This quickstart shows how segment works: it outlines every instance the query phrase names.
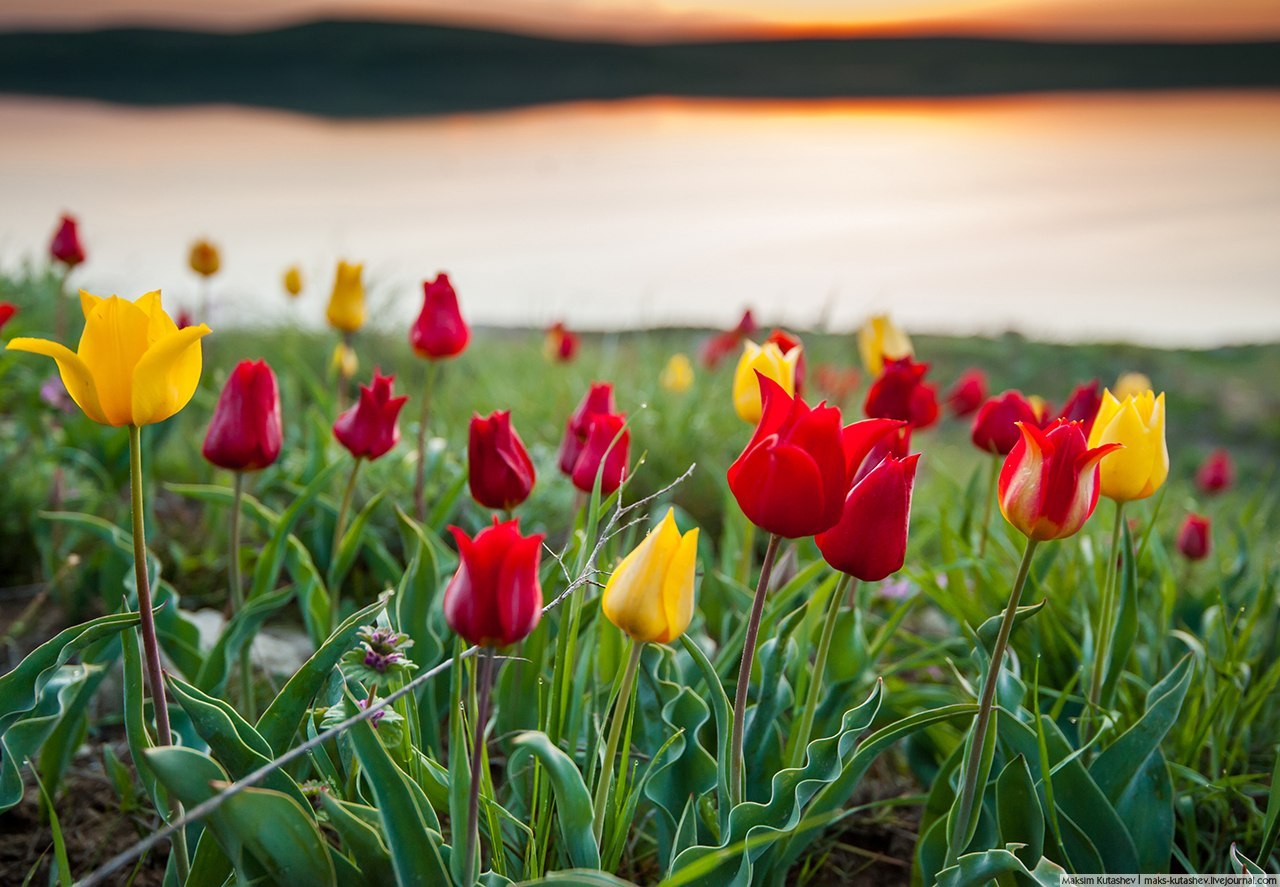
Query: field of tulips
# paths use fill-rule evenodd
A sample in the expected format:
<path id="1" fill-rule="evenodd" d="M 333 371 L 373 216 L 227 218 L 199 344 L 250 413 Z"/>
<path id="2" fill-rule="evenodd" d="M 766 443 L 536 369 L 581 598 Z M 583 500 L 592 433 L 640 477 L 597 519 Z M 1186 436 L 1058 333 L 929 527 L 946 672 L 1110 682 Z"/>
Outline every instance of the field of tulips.
<path id="1" fill-rule="evenodd" d="M 1280 447 L 1280 346 L 1182 351 L 916 336 L 877 316 L 853 336 L 759 328 L 751 311 L 729 330 L 580 335 L 560 323 L 545 332 L 469 328 L 464 284 L 441 274 L 424 283 L 421 315 L 407 330 L 368 323 L 358 263 L 311 287 L 288 269 L 277 298 L 326 298 L 329 330 L 200 323 L 217 301 L 218 248 L 202 241 L 189 256 L 206 298 L 193 318 L 159 295 L 94 296 L 70 219 L 53 240 L 51 266 L 0 276 L 0 656 L 0 882 L 7 884 L 565 885 L 1058 884 L 1060 874 L 1276 872 L 1280 658 L 1275 463 Z"/>

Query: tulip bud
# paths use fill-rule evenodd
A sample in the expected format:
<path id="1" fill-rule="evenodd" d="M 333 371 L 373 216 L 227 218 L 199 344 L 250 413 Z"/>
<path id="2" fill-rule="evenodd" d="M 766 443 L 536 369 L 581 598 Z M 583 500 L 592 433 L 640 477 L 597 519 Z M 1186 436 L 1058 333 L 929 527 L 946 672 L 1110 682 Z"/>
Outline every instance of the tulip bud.
<path id="1" fill-rule="evenodd" d="M 50 244 L 50 254 L 54 260 L 63 264 L 69 270 L 84 262 L 86 255 L 78 235 L 77 222 L 74 217 L 65 214 L 61 216 L 60 224 Z"/>
<path id="2" fill-rule="evenodd" d="M 1138 372 L 1129 372 L 1121 375 L 1117 380 L 1113 393 L 1116 398 L 1122 401 L 1131 395 L 1138 396 L 1154 388 L 1148 375 Z"/>
<path id="3" fill-rule="evenodd" d="M 204 457 L 214 465 L 234 471 L 252 471 L 264 468 L 274 463 L 279 455 L 282 443 L 282 414 L 276 378 L 266 361 L 242 361 L 236 366 L 221 393 L 206 434 L 202 450 Z"/>
<path id="4" fill-rule="evenodd" d="M 933 386 L 923 381 L 930 364 L 914 362 L 910 356 L 899 359 L 889 359 L 885 361 L 883 371 L 870 388 L 864 406 L 864 413 L 870 418 L 888 418 L 907 422 L 914 429 L 923 429 L 935 423 L 939 413 L 936 390 Z"/>
<path id="5" fill-rule="evenodd" d="M 420 313 L 410 332 L 410 344 L 419 356 L 430 359 L 445 359 L 457 356 L 466 348 L 470 338 L 470 330 L 461 316 L 455 291 L 446 273 L 439 273 L 434 281 L 424 281 L 424 302 Z"/>
<path id="6" fill-rule="evenodd" d="M 868 319 L 858 331 L 858 349 L 864 368 L 873 377 L 881 375 L 887 360 L 897 360 L 914 356 L 912 344 L 907 334 L 894 325 L 887 315 L 877 315 Z"/>
<path id="7" fill-rule="evenodd" d="M 562 363 L 571 362 L 577 355 L 580 345 L 580 336 L 568 330 L 562 321 L 558 321 L 548 328 L 544 342 L 544 355 L 547 360 Z"/>
<path id="8" fill-rule="evenodd" d="M 660 375 L 659 381 L 661 386 L 667 391 L 678 394 L 686 392 L 694 383 L 694 369 L 689 359 L 684 353 L 678 353 L 671 356 Z"/>
<path id="9" fill-rule="evenodd" d="M 669 643 L 684 633 L 691 621 L 694 608 L 694 590 L 699 529 L 691 529 L 682 536 L 676 524 L 672 510 L 668 509 L 664 518 L 615 568 L 607 583 L 601 598 L 602 611 L 608 620 L 638 642 Z"/>
<path id="10" fill-rule="evenodd" d="M 980 369 L 969 369 L 962 374 L 944 396 L 946 402 L 953 415 L 957 417 L 968 416 L 979 409 L 987 397 L 987 382 L 985 374 Z"/>
<path id="11" fill-rule="evenodd" d="M 802 396 L 804 392 L 804 386 L 806 375 L 806 363 L 801 340 L 796 336 L 782 329 L 774 329 L 763 344 L 776 344 L 783 355 L 787 355 L 794 349 L 800 349 L 800 353 L 796 362 L 794 377 L 794 393 Z"/>
<path id="12" fill-rule="evenodd" d="M 975 447 L 985 452 L 1005 456 L 1009 454 L 1022 437 L 1017 423 L 1040 424 L 1035 411 L 1030 402 L 1019 391 L 1010 390 L 986 401 L 978 411 L 971 430 L 971 439 Z"/>
<path id="13" fill-rule="evenodd" d="M 618 412 L 611 383 L 596 382 L 591 384 L 590 388 L 566 423 L 566 431 L 559 451 L 558 464 L 561 472 L 571 477 L 579 456 L 586 441 L 591 422 L 597 415 L 610 414 Z"/>
<path id="14" fill-rule="evenodd" d="M 358 402 L 340 415 L 333 425 L 333 432 L 338 441 L 357 458 L 377 459 L 393 448 L 400 438 L 400 431 L 397 422 L 398 415 L 408 396 L 392 397 L 393 376 L 382 376 L 376 368 L 370 386 L 361 385 Z"/>
<path id="15" fill-rule="evenodd" d="M 834 527 L 816 536 L 815 541 L 826 562 L 836 569 L 864 581 L 878 581 L 901 569 L 905 559 L 912 490 L 919 453 L 901 459 L 888 455 L 855 483 L 846 497 L 840 518 Z"/>
<path id="16" fill-rule="evenodd" d="M 1193 513 L 1188 515 L 1178 531 L 1176 542 L 1178 551 L 1186 558 L 1191 561 L 1197 561 L 1205 559 L 1211 551 L 1211 525 L 1208 517 Z"/>
<path id="17" fill-rule="evenodd" d="M 365 324 L 365 294 L 362 279 L 363 265 L 340 261 L 337 267 L 333 288 L 326 312 L 327 321 L 333 328 L 345 333 L 355 333 Z"/>
<path id="18" fill-rule="evenodd" d="M 625 414 L 599 414 L 593 417 L 587 431 L 587 436 L 573 468 L 571 479 L 576 488 L 587 493 L 592 492 L 597 475 L 601 475 L 601 495 L 609 495 L 616 491 L 626 478 L 629 459 L 629 433 L 625 428 Z"/>
<path id="19" fill-rule="evenodd" d="M 0 301 L 0 332 L 18 311 L 18 307 L 7 301 Z"/>
<path id="20" fill-rule="evenodd" d="M 354 377 L 359 367 L 359 358 L 354 349 L 344 342 L 338 342 L 331 356 L 330 365 L 332 371 L 337 373 L 342 379 L 348 381 Z"/>
<path id="21" fill-rule="evenodd" d="M 1228 451 L 1220 448 L 1213 451 L 1205 460 L 1199 468 L 1196 475 L 1196 483 L 1203 492 L 1210 495 L 1218 493 L 1229 488 L 1234 484 L 1235 474 L 1234 466 Z"/>
<path id="22" fill-rule="evenodd" d="M 509 411 L 496 411 L 486 418 L 474 415 L 470 422 L 468 453 L 470 492 L 476 502 L 491 509 L 510 510 L 526 500 L 534 486 L 536 475 L 534 467 L 523 442 L 511 424 Z"/>
<path id="23" fill-rule="evenodd" d="M 296 264 L 288 268 L 283 277 L 283 284 L 285 291 L 291 298 L 295 298 L 299 296 L 302 290 L 303 286 L 302 274 L 300 269 Z"/>
<path id="24" fill-rule="evenodd" d="M 542 598 L 539 571 L 543 534 L 524 536 L 520 534 L 518 520 L 500 522 L 495 518 L 493 525 L 481 531 L 472 540 L 458 527 L 450 527 L 459 549 L 459 566 L 444 592 L 443 607 L 446 620 L 451 629 L 469 643 L 489 647 L 502 647 L 521 641 L 535 628 L 541 616 Z"/>
<path id="25" fill-rule="evenodd" d="M 188 260 L 190 268 L 198 274 L 207 278 L 216 274 L 220 268 L 220 256 L 218 248 L 211 242 L 202 239 L 195 242 L 190 249 Z"/>
<path id="26" fill-rule="evenodd" d="M 1075 388 L 1062 408 L 1058 417 L 1070 421 L 1082 421 L 1082 430 L 1087 436 L 1091 433 L 1101 402 L 1100 386 L 1098 380 L 1094 379 Z"/>
<path id="27" fill-rule="evenodd" d="M 1104 462 L 1101 471 L 1101 494 L 1117 501 L 1127 501 L 1149 497 L 1163 484 L 1168 475 L 1169 459 L 1165 437 L 1165 394 L 1157 396 L 1150 390 L 1118 400 L 1108 389 L 1104 394 L 1089 440 L 1091 447 L 1113 442 L 1124 444 L 1124 451 Z"/>
<path id="28" fill-rule="evenodd" d="M 763 347 L 747 339 L 735 373 L 733 388 L 733 401 L 736 412 L 744 422 L 759 423 L 762 413 L 761 387 L 758 378 L 767 378 L 778 384 L 788 396 L 795 395 L 796 368 L 804 350 L 798 346 L 784 354 L 777 344 L 767 342 Z"/>
<path id="29" fill-rule="evenodd" d="M 1089 450 L 1079 423 L 1057 421 L 1047 430 L 1042 430 L 1034 423 L 1022 422 L 1018 424 L 1022 437 L 1005 459 L 998 479 L 997 494 L 1001 512 L 1012 525 L 1030 539 L 1044 541 L 1066 537 L 1077 533 L 1096 508 L 1099 494 L 1099 462 L 1114 451 L 1122 449 L 1122 444 L 1107 443 Z"/>

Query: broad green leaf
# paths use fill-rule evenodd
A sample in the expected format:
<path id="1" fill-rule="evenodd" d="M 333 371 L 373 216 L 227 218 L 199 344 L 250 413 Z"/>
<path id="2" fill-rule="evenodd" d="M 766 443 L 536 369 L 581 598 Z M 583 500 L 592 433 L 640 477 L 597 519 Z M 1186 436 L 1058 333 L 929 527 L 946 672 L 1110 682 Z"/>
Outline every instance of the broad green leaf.
<path id="1" fill-rule="evenodd" d="M 600 864 L 600 850 L 593 833 L 593 803 L 580 771 L 571 759 L 552 744 L 546 734 L 539 731 L 528 731 L 514 738 L 511 766 L 514 770 L 517 754 L 532 754 L 540 761 L 549 777 L 556 799 L 556 809 L 563 842 L 573 865 L 579 868 L 598 868 Z"/>
<path id="2" fill-rule="evenodd" d="M 996 814 L 1000 843 L 1007 847 L 1013 844 L 1023 845 L 1015 853 L 1023 862 L 1039 860 L 1043 854 L 1045 827 L 1044 818 L 1034 782 L 1026 759 L 1020 754 L 1006 765 L 996 780 Z"/>
<path id="3" fill-rule="evenodd" d="M 294 592 L 292 588 L 283 588 L 250 599 L 240 611 L 234 614 L 224 627 L 203 663 L 194 682 L 195 686 L 207 693 L 220 694 L 224 691 L 230 671 L 230 663 L 237 660 L 240 652 L 253 638 L 267 619 L 292 599 Z"/>
<path id="4" fill-rule="evenodd" d="M 1064 869 L 1047 859 L 1041 858 L 1034 869 L 1027 869 L 1015 851 L 1022 849 L 1019 845 L 1014 844 L 1002 849 L 993 849 L 960 857 L 956 865 L 939 873 L 936 887 L 984 887 L 1001 875 L 1014 875 L 1017 883 L 1039 887 L 1058 887 L 1061 875 L 1066 873 Z"/>
<path id="5" fill-rule="evenodd" d="M 634 883 L 604 872 L 584 869 L 575 869 L 550 873 L 539 879 L 519 882 L 515 887 L 533 887 L 538 884 L 547 887 L 637 887 Z"/>
<path id="6" fill-rule="evenodd" d="M 729 808 L 728 768 L 732 718 L 731 705 L 715 668 L 703 650 L 686 634 L 680 638 L 683 647 L 693 660 L 706 685 L 710 704 L 715 717 L 717 740 L 716 759 L 718 764 L 717 779 L 717 807 L 719 814 L 721 832 L 726 828 Z"/>
<path id="7" fill-rule="evenodd" d="M 0 735 L 0 811 L 9 810 L 23 798 L 24 788 L 20 768 L 23 762 L 34 755 L 59 723 L 72 699 L 92 673 L 88 667 L 76 665 L 61 667 L 45 681 L 36 705 Z"/>
<path id="8" fill-rule="evenodd" d="M 370 824 L 369 818 L 377 819 L 379 813 L 371 808 L 362 808 L 368 812 L 358 816 L 352 809 L 361 806 L 334 798 L 329 792 L 322 792 L 320 796 L 323 808 L 328 815 L 330 825 L 338 832 L 344 848 L 350 853 L 365 880 L 371 885 L 391 885 L 396 883 L 394 869 L 389 851 L 379 831 Z"/>

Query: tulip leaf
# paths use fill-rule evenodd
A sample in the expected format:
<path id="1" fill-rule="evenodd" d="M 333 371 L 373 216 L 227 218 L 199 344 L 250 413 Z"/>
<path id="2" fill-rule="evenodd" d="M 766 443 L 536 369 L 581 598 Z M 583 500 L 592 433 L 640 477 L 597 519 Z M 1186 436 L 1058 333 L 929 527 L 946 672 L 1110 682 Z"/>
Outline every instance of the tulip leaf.
<path id="1" fill-rule="evenodd" d="M 513 769 L 518 755 L 531 754 L 539 760 L 548 774 L 556 799 L 557 817 L 563 842 L 572 864 L 579 868 L 600 868 L 600 850 L 593 832 L 593 803 L 581 773 L 571 759 L 562 751 L 554 746 L 544 732 L 528 731 L 514 738 L 511 765 Z"/>
<path id="2" fill-rule="evenodd" d="M 1005 846 L 1020 844 L 1021 848 L 1015 852 L 1024 862 L 1037 860 L 1043 855 L 1045 827 L 1044 818 L 1034 782 L 1026 758 L 1018 755 L 1006 765 L 996 780 L 996 817 L 998 825 L 999 842 Z"/>
<path id="3" fill-rule="evenodd" d="M 1234 872 L 1240 875 L 1260 875 L 1265 876 L 1269 873 L 1242 852 L 1234 841 L 1230 848 L 1229 855 Z"/>
<path id="4" fill-rule="evenodd" d="M 92 675 L 100 677 L 106 668 L 99 666 L 63 665 L 45 680 L 36 704 L 25 712 L 0 735 L 0 811 L 8 810 L 22 800 L 24 789 L 20 766 L 39 750 L 64 717 L 78 691 Z"/>
<path id="5" fill-rule="evenodd" d="M 336 550 L 332 553 L 327 578 L 328 587 L 332 589 L 339 588 L 355 562 L 363 541 L 364 530 L 374 511 L 385 496 L 385 491 L 380 491 L 370 498 L 347 528 Z"/>
<path id="6" fill-rule="evenodd" d="M 1121 554 L 1120 585 L 1113 638 L 1105 668 L 1099 703 L 1104 710 L 1110 707 L 1120 677 L 1130 656 L 1137 636 L 1139 609 L 1137 597 L 1137 574 L 1132 535 L 1126 520 L 1123 525 Z M 1117 552 L 1111 552 L 1109 556 L 1116 557 Z"/>
<path id="7" fill-rule="evenodd" d="M 976 632 L 985 649 L 989 651 L 997 636 L 1000 623 L 1003 619 L 1003 614 L 990 617 L 979 626 Z M 1013 626 L 1015 628 L 1038 613 L 1044 608 L 1048 601 L 1047 597 L 1034 604 L 1019 606 L 1015 612 Z"/>
<path id="8" fill-rule="evenodd" d="M 363 881 L 371 885 L 391 885 L 396 883 L 394 869 L 389 851 L 379 831 L 371 824 L 370 820 L 378 821 L 378 812 L 372 808 L 364 807 L 360 815 L 353 811 L 361 806 L 334 798 L 329 792 L 321 792 L 320 803 L 328 817 L 329 823 L 340 836 L 344 848 L 350 853 L 363 877 Z"/>
<path id="9" fill-rule="evenodd" d="M 515 887 L 534 887 L 539 884 L 543 887 L 637 887 L 634 883 L 602 871 L 586 869 L 573 869 L 550 873 L 541 878 L 521 882 Z"/>
<path id="10" fill-rule="evenodd" d="M 328 485 L 344 463 L 336 460 L 319 471 L 309 484 L 299 493 L 274 526 L 270 538 L 259 554 L 248 600 L 267 593 L 274 587 L 284 562 L 288 541 L 303 512 Z"/>
<path id="11" fill-rule="evenodd" d="M 85 648 L 81 654 L 81 664 L 89 672 L 64 705 L 63 711 L 48 737 L 41 745 L 38 764 L 42 780 L 52 796 L 57 797 L 63 776 L 73 757 L 84 741 L 88 728 L 87 706 L 106 677 L 113 672 L 121 650 L 118 637 L 109 636 Z M 0 771 L 4 767 L 0 761 Z"/>
<path id="12" fill-rule="evenodd" d="M 984 887 L 1002 876 L 1014 876 L 1016 883 L 1030 885 L 1034 887 L 1058 887 L 1061 875 L 1067 874 L 1065 870 L 1046 858 L 1040 858 L 1034 869 L 1028 869 L 1016 853 L 1024 848 L 1022 844 L 1010 844 L 1002 849 L 993 849 L 961 856 L 955 865 L 940 872 L 936 882 L 937 887 Z"/>
<path id="13" fill-rule="evenodd" d="M 294 588 L 286 587 L 250 599 L 226 624 L 204 660 L 194 682 L 195 686 L 208 693 L 221 694 L 225 688 L 230 672 L 230 663 L 236 660 L 245 644 L 250 644 L 264 621 L 290 601 L 294 595 Z"/>
<path id="14" fill-rule="evenodd" d="M 728 768 L 730 759 L 729 748 L 732 726 L 732 713 L 729 701 L 718 674 L 704 651 L 686 634 L 680 637 L 682 646 L 694 661 L 706 684 L 712 711 L 715 717 L 717 744 L 715 758 L 718 763 L 717 778 L 717 805 L 720 831 L 726 828 L 729 809 L 729 779 Z"/>

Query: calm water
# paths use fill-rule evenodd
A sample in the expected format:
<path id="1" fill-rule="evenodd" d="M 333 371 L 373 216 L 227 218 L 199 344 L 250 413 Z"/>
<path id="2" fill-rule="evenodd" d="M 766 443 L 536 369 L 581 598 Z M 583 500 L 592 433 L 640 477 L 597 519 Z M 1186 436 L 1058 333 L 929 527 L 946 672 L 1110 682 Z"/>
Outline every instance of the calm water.
<path id="1" fill-rule="evenodd" d="M 80 214 L 90 258 L 76 282 L 132 295 L 160 285 L 173 302 L 195 304 L 196 283 L 185 265 L 186 246 L 200 234 L 222 244 L 225 269 L 214 282 L 215 323 L 296 314 L 319 323 L 336 257 L 363 259 L 380 324 L 413 315 L 421 276 L 448 269 L 474 322 L 540 325 L 560 316 L 581 327 L 730 323 L 748 303 L 768 322 L 848 327 L 872 310 L 890 310 L 912 329 L 951 332 L 1016 330 L 1053 339 L 1125 339 L 1191 345 L 1280 339 L 1280 93 L 1027 98 L 952 102 L 795 104 L 638 101 L 391 122 L 335 122 L 235 108 L 140 110 L 61 101 L 0 99 L 0 264 L 39 254 L 63 208 Z M 311 273 L 301 303 L 288 306 L 278 283 L 281 270 L 295 260 Z"/>

